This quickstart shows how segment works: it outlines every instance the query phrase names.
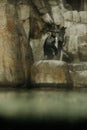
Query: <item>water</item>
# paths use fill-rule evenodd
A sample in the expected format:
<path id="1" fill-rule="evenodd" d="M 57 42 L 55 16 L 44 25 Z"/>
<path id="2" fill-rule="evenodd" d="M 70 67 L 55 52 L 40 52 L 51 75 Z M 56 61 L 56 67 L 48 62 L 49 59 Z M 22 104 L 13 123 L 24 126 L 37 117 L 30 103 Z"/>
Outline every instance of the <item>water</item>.
<path id="1" fill-rule="evenodd" d="M 49 89 L 38 89 L 34 90 L 24 89 L 1 89 L 0 92 L 0 119 L 4 119 L 3 120 L 6 124 L 7 120 L 12 123 L 10 123 L 10 125 L 16 122 L 16 123 L 20 121 L 20 126 L 22 126 L 22 124 L 27 122 L 28 125 L 30 121 L 34 122 L 49 122 L 49 123 L 51 126 L 50 122 L 57 122 L 57 121 L 62 123 L 67 122 L 68 122 L 69 125 L 72 122 L 76 123 L 77 122 L 85 120 L 86 122 L 87 118 L 87 91 L 86 89 L 72 90 L 67 90 Z M 14 126 L 13 124 L 12 126 Z M 24 123 L 21 123 L 22 122 Z"/>

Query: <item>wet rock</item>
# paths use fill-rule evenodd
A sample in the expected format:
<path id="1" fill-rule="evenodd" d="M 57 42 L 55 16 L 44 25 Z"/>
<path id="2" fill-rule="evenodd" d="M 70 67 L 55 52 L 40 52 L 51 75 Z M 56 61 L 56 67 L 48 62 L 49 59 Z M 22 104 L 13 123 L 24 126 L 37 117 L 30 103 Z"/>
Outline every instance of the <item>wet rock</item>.
<path id="1" fill-rule="evenodd" d="M 46 87 L 53 86 L 53 88 L 56 84 L 57 87 L 61 87 L 59 86 L 64 87 L 62 86 L 67 87 L 72 83 L 71 80 L 69 72 L 67 63 L 63 62 L 64 61 L 49 60 L 43 60 L 38 62 L 37 62 L 32 66 L 31 71 L 31 78 L 32 84 L 38 85 L 38 86 L 40 85 L 44 87 L 45 87 L 46 84 L 48 86 Z"/>

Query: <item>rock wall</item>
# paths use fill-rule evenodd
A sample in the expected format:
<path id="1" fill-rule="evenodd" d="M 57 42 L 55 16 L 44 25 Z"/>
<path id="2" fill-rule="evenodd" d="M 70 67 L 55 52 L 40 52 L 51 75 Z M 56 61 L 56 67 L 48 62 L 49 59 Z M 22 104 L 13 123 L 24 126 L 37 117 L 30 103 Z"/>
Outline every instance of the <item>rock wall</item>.
<path id="1" fill-rule="evenodd" d="M 33 63 L 32 52 L 30 45 L 28 45 L 28 42 L 26 37 L 25 32 L 21 23 L 20 22 L 19 17 L 18 19 L 18 14 L 15 1 L 7 0 L 2 0 L 4 1 L 0 1 L 0 84 L 5 85 L 13 85 L 24 84 L 27 80 L 29 78 L 30 68 L 31 64 Z"/>
<path id="2" fill-rule="evenodd" d="M 46 2 L 45 0 L 40 0 L 42 1 L 36 0 L 37 1 L 32 0 L 32 1 L 36 8 L 36 10 L 35 11 L 30 2 L 31 1 L 25 0 L 19 0 L 15 1 L 11 0 L 1 0 L 0 3 L 0 84 L 8 84 L 13 85 L 24 84 L 30 77 L 30 73 L 31 65 L 33 64 L 33 60 L 34 58 L 34 62 L 37 61 L 42 60 L 44 56 L 43 51 L 43 47 L 44 41 L 48 34 L 47 33 L 43 34 L 41 31 L 44 25 L 43 23 L 50 23 L 54 22 L 55 24 L 67 27 L 65 35 L 65 42 L 66 44 L 64 49 L 69 52 L 73 54 L 74 60 L 73 62 L 87 61 L 87 11 L 85 10 L 83 11 L 71 10 L 71 7 L 66 8 L 65 4 L 66 6 L 65 0 L 57 0 L 59 1 L 54 0 L 50 0 Z M 45 8 L 40 8 L 42 6 Z M 31 20 L 32 18 L 33 22 Z M 40 5 L 39 7 L 37 6 Z"/>
<path id="3" fill-rule="evenodd" d="M 47 10 L 43 8 L 40 8 L 41 5 L 40 5 L 39 0 L 37 0 L 36 3 L 36 8 L 39 4 L 40 6 L 38 8 L 40 12 L 41 14 L 42 12 L 41 18 L 47 23 L 51 23 L 54 18 L 54 20 L 55 24 L 67 27 L 65 35 L 65 46 L 64 48 L 67 52 L 72 53 L 74 59 L 70 65 L 68 65 L 72 67 L 69 69 L 72 81 L 74 87 L 80 87 L 87 86 L 87 81 L 86 83 L 87 75 L 87 69 L 86 67 L 84 71 L 84 65 L 85 67 L 87 63 L 85 62 L 85 66 L 84 64 L 84 60 L 85 61 L 87 61 L 87 24 L 87 13 L 86 8 L 83 6 L 81 7 L 80 6 L 80 3 L 78 8 L 76 7 L 78 10 L 72 10 L 73 8 L 67 3 L 63 0 L 58 0 L 57 2 L 54 0 L 49 0 L 48 2 L 51 8 L 52 14 L 51 12 L 52 17 L 50 17 Z M 34 19 L 32 23 L 34 35 L 34 37 L 30 39 L 30 44 L 32 48 L 34 58 L 34 62 L 41 60 L 42 60 L 44 56 L 43 51 L 43 46 L 45 39 L 46 38 L 48 34 L 47 33 L 43 34 L 41 35 L 43 36 L 37 35 L 40 33 L 41 25 L 40 28 L 37 28 L 37 22 L 35 24 Z M 24 12 L 19 13 L 20 22 L 21 21 L 25 31 L 26 33 L 26 29 L 25 27 L 29 28 L 29 23 L 27 22 L 25 22 L 26 26 L 23 25 L 24 24 L 22 19 L 21 17 L 23 17 L 27 16 L 22 13 Z M 40 22 L 38 23 L 41 23 L 40 19 L 36 18 L 37 17 L 36 13 L 34 12 L 33 12 L 36 16 L 30 15 L 36 20 Z M 45 76 L 44 78 L 43 75 L 45 72 L 43 72 L 41 77 L 38 77 L 45 82 L 47 81 L 47 77 L 44 81 Z M 23 9 L 22 4 L 21 6 L 21 10 L 27 10 L 28 6 L 25 8 L 27 9 Z M 54 76 L 56 74 L 51 75 L 50 73 L 50 76 Z M 35 75 L 33 75 L 34 80 L 35 79 Z M 41 0 L 41 3 L 43 3 L 43 0 Z M 36 83 L 38 80 L 39 79 L 36 79 Z M 84 9 L 81 9 L 82 7 L 84 7 Z M 28 29 L 27 32 L 26 34 L 28 34 Z M 26 18 L 22 18 L 24 19 L 26 20 Z M 57 83 L 59 79 L 60 78 L 58 78 Z M 79 5 L 75 4 L 77 6 Z M 54 17 L 53 18 L 53 19 L 50 18 Z M 75 70 L 72 69 L 76 68 L 75 69 Z M 38 70 L 40 71 L 39 68 Z M 64 81 L 63 79 L 62 82 Z M 74 4 L 74 0 L 73 3 Z M 86 4 L 82 4 L 84 5 Z M 20 12 L 20 10 L 18 11 Z M 78 69 L 79 67 L 79 71 Z M 41 70 L 43 70 L 42 68 Z M 21 16 L 22 15 L 24 16 Z M 39 31 L 36 31 L 37 30 Z M 49 82 L 49 79 L 48 80 Z M 52 82 L 52 79 L 51 80 Z M 55 82 L 54 83 L 55 85 Z"/>
<path id="4" fill-rule="evenodd" d="M 38 61 L 42 59 L 43 59 L 44 55 L 43 54 L 43 46 L 45 39 L 48 34 L 46 33 L 41 35 L 42 32 L 41 31 L 43 25 L 41 20 L 42 20 L 46 23 L 52 23 L 54 20 L 55 24 L 67 27 L 65 37 L 65 41 L 66 45 L 64 49 L 69 52 L 73 54 L 74 59 L 72 62 L 86 61 L 87 54 L 86 50 L 87 46 L 87 11 L 85 10 L 84 4 L 86 7 L 87 3 L 86 4 L 85 0 L 78 3 L 78 1 L 58 0 L 59 1 L 54 0 L 50 0 L 46 2 L 45 0 L 35 0 L 37 1 L 32 0 L 33 5 L 33 8 L 28 0 L 18 0 L 17 4 L 18 16 L 20 20 L 20 22 L 24 28 L 24 30 L 27 36 L 27 38 L 29 38 L 29 34 L 30 28 L 32 31 L 30 40 L 30 44 L 32 48 L 34 57 L 34 61 Z M 77 9 L 78 7 L 77 6 L 79 6 L 79 8 L 81 3 L 81 7 L 82 8 L 84 7 L 83 12 L 82 9 L 79 11 L 74 9 L 73 11 L 73 5 L 75 5 L 76 6 L 75 8 Z M 31 23 L 29 18 L 32 18 Z M 38 17 L 38 11 L 40 15 Z M 29 14 L 30 11 L 30 16 Z"/>
<path id="5" fill-rule="evenodd" d="M 66 44 L 66 50 L 72 53 L 74 57 L 74 62 L 81 61 L 87 61 L 87 52 L 86 54 L 87 50 L 87 11 L 79 11 L 81 12 L 75 11 L 66 11 L 68 12 L 64 13 L 64 21 L 65 21 L 64 23 L 67 28 L 65 37 L 66 41 L 65 40 Z"/>
<path id="6" fill-rule="evenodd" d="M 52 13 L 51 13 L 53 17 L 55 24 L 67 27 L 65 35 L 65 42 L 66 46 L 63 48 L 67 51 L 71 53 L 72 53 L 73 57 L 74 60 L 71 62 L 74 62 L 87 61 L 87 31 L 87 11 L 83 11 L 71 10 L 67 8 L 64 8 L 67 6 L 64 6 L 64 1 L 62 0 L 57 1 L 57 2 L 54 0 L 55 1 L 49 0 L 49 2 L 51 9 Z M 35 57 L 34 58 L 36 62 L 38 59 L 38 61 L 42 59 L 43 55 L 43 46 L 45 39 L 47 35 L 47 33 L 43 35 L 41 36 L 43 37 L 33 40 L 31 40 L 31 44 L 34 54 Z M 51 18 L 47 17 L 47 23 L 50 23 L 50 19 Z M 38 52 L 38 48 L 40 47 L 39 51 Z M 38 55 L 40 54 L 41 56 Z M 36 46 L 37 43 L 37 47 Z"/>

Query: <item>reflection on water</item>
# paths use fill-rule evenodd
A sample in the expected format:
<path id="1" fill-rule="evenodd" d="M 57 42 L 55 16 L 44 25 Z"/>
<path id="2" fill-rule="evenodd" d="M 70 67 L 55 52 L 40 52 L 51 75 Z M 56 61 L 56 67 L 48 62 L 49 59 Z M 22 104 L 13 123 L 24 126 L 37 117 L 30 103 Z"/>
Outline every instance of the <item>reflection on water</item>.
<path id="1" fill-rule="evenodd" d="M 1 124 L 3 123 L 6 128 L 11 128 L 12 130 L 16 128 L 22 129 L 23 128 L 24 130 L 26 125 L 27 129 L 30 128 L 30 124 L 33 124 L 31 123 L 32 121 L 34 125 L 33 125 L 34 127 L 36 123 L 40 122 L 39 124 L 44 122 L 46 125 L 48 122 L 49 126 L 50 126 L 56 122 L 57 122 L 59 129 L 59 126 L 64 126 L 64 128 L 69 128 L 70 130 L 74 123 L 75 124 L 78 126 L 78 122 L 80 124 L 84 122 L 85 120 L 87 123 L 87 90 L 85 89 L 74 90 L 70 90 L 50 89 L 36 89 L 31 90 L 27 89 L 0 89 L 0 119 L 4 119 L 5 120 L 0 120 Z"/>
<path id="2" fill-rule="evenodd" d="M 19 119 L 25 118 L 29 118 L 34 119 L 32 118 L 39 119 L 63 119 L 72 120 L 76 120 L 79 118 L 87 118 L 87 95 L 86 90 L 82 89 L 84 90 L 69 91 L 65 90 L 44 90 L 45 89 L 41 90 L 42 89 L 38 90 L 25 90 L 21 89 L 23 90 L 11 90 L 5 91 L 7 90 L 1 90 L 0 93 L 0 115 L 7 118 L 21 118 Z"/>

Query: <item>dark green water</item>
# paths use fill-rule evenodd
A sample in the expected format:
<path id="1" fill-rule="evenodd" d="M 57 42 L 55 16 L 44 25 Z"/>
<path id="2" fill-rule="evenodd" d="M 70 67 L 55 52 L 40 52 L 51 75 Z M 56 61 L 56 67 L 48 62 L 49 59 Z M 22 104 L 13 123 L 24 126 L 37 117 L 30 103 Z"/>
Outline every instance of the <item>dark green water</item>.
<path id="1" fill-rule="evenodd" d="M 21 124 L 25 123 L 29 124 L 30 121 L 35 123 L 36 122 L 49 122 L 49 124 L 53 122 L 62 122 L 60 123 L 68 122 L 69 124 L 73 122 L 75 123 L 80 121 L 81 122 L 86 121 L 87 119 L 87 91 L 86 89 L 72 90 L 67 91 L 69 90 L 47 89 L 39 89 L 35 90 L 23 89 L 11 89 L 1 89 L 0 92 L 0 116 L 3 121 L 8 121 L 12 123 L 22 122 Z"/>

